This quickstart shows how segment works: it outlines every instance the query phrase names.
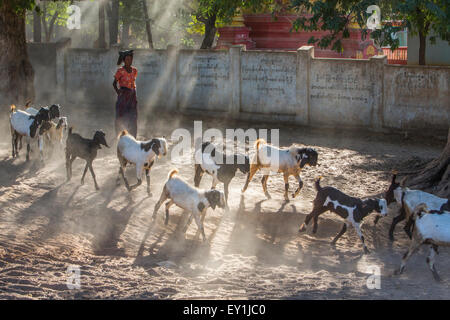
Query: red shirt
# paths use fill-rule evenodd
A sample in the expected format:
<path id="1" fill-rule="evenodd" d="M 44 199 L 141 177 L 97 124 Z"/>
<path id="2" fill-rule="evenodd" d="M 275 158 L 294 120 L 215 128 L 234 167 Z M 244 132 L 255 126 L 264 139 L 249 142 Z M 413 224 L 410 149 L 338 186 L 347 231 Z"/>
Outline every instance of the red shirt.
<path id="1" fill-rule="evenodd" d="M 131 73 L 128 73 L 125 68 L 126 67 L 122 67 L 117 70 L 117 71 L 114 77 L 118 82 L 120 87 L 126 87 L 131 89 L 135 89 L 136 87 L 135 81 L 136 81 L 137 74 L 137 70 L 135 67 L 131 67 L 132 71 Z"/>

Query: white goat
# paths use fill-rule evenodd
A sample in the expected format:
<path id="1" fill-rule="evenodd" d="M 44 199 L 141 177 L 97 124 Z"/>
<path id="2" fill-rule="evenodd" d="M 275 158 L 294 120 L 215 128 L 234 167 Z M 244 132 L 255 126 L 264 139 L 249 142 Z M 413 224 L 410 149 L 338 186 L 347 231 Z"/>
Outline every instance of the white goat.
<path id="1" fill-rule="evenodd" d="M 402 187 L 400 183 L 395 182 L 396 175 L 393 175 L 391 184 L 385 195 L 388 205 L 395 201 L 402 207 L 399 215 L 393 219 L 389 232 L 390 239 L 394 240 L 393 234 L 396 224 L 405 219 L 408 219 L 406 224 L 404 230 L 411 239 L 411 228 L 413 221 L 411 218 L 413 210 L 420 204 L 425 203 L 429 210 L 436 210 L 441 211 L 445 210 L 450 211 L 450 201 L 447 199 L 438 197 L 432 194 L 418 190 L 412 190 L 406 187 Z"/>
<path id="2" fill-rule="evenodd" d="M 18 156 L 18 143 L 22 136 L 25 136 L 27 139 L 27 149 L 26 160 L 29 161 L 29 154 L 31 150 L 31 142 L 36 140 L 36 136 L 37 130 L 43 121 L 47 121 L 49 118 L 49 112 L 46 108 L 41 108 L 36 115 L 32 115 L 26 112 L 21 110 L 17 110 L 16 105 L 11 105 L 10 110 L 10 124 L 12 140 L 12 156 L 14 157 Z M 41 154 L 41 160 L 43 160 L 42 153 Z"/>
<path id="3" fill-rule="evenodd" d="M 245 192 L 249 183 L 256 172 L 261 168 L 264 170 L 264 175 L 261 181 L 265 195 L 270 199 L 270 195 L 267 190 L 267 183 L 270 171 L 275 172 L 281 172 L 284 174 L 285 190 L 284 196 L 286 201 L 289 201 L 288 194 L 289 187 L 288 180 L 290 175 L 293 175 L 297 180 L 299 185 L 295 192 L 292 195 L 293 199 L 297 196 L 303 185 L 303 183 L 300 177 L 300 172 L 306 164 L 313 166 L 317 165 L 318 154 L 313 148 L 302 148 L 295 146 L 288 148 L 281 149 L 275 146 L 269 145 L 262 139 L 258 139 L 255 143 L 256 152 L 250 164 L 250 170 L 247 176 L 247 180 L 241 192 Z"/>
<path id="4" fill-rule="evenodd" d="M 429 210 L 429 212 L 426 203 L 420 203 L 414 210 L 412 216 L 414 223 L 414 230 L 412 234 L 412 239 L 408 250 L 403 257 L 400 268 L 395 274 L 400 274 L 404 271 L 407 261 L 418 249 L 421 245 L 426 244 L 431 245 L 429 254 L 427 258 L 427 262 L 436 281 L 440 281 L 440 278 L 434 266 L 435 256 L 438 252 L 438 246 L 450 246 L 450 211 Z"/>
<path id="5" fill-rule="evenodd" d="M 130 191 L 139 186 L 142 182 L 142 173 L 144 169 L 146 173 L 147 187 L 147 191 L 150 196 L 152 195 L 150 191 L 150 170 L 157 155 L 159 157 L 167 155 L 167 142 L 165 138 L 156 138 L 145 141 L 138 141 L 124 129 L 119 136 L 117 147 L 117 154 L 120 164 L 119 175 L 117 178 L 117 183 L 119 183 L 121 175 L 125 183 L 127 190 Z M 136 170 L 137 184 L 130 186 L 124 174 L 124 170 L 128 162 L 136 165 Z"/>
<path id="6" fill-rule="evenodd" d="M 155 206 L 152 218 L 156 220 L 157 211 L 165 200 L 169 199 L 171 200 L 165 204 L 166 210 L 165 224 L 167 225 L 169 217 L 169 207 L 174 204 L 191 213 L 185 226 L 183 232 L 185 233 L 190 224 L 194 218 L 198 228 L 202 234 L 203 241 L 206 241 L 203 224 L 207 209 L 211 206 L 214 210 L 216 207 L 225 208 L 226 204 L 223 192 L 212 189 L 207 191 L 193 187 L 179 177 L 173 177 L 178 173 L 178 169 L 172 169 L 168 175 L 168 179 L 165 184 L 159 200 L 158 201 Z"/>

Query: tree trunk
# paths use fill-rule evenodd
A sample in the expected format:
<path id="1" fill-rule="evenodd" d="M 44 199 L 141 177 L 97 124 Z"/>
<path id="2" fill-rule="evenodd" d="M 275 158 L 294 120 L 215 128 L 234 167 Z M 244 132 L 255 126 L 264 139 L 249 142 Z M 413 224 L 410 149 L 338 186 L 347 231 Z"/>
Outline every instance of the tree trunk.
<path id="1" fill-rule="evenodd" d="M 429 191 L 441 197 L 448 198 L 450 197 L 450 130 L 449 128 L 447 143 L 443 151 L 439 157 L 431 162 L 421 171 L 417 174 L 407 176 L 403 182 L 404 185 L 415 189 L 421 189 Z"/>
<path id="2" fill-rule="evenodd" d="M 423 32 L 419 32 L 419 65 L 425 65 L 426 63 L 425 55 L 426 51 L 426 34 L 423 34 Z"/>
<path id="3" fill-rule="evenodd" d="M 150 49 L 153 49 L 153 45 L 151 28 L 150 23 L 146 1 L 147 0 L 141 0 L 143 8 L 145 21 L 146 25 L 146 30 Z"/>
<path id="4" fill-rule="evenodd" d="M 2 98 L 0 103 L 3 111 L 4 105 L 15 104 L 21 105 L 28 99 L 34 100 L 34 87 L 33 83 L 34 77 L 34 72 L 28 56 L 26 41 L 25 24 L 25 9 L 15 13 L 11 5 L 12 1 L 4 0 L 0 2 L 0 77 L 2 80 L 0 83 L 0 95 Z"/>
<path id="5" fill-rule="evenodd" d="M 205 35 L 201 45 L 200 49 L 207 49 L 211 48 L 214 42 L 215 36 L 217 29 L 215 26 L 216 18 L 216 14 L 212 14 L 214 15 L 208 17 L 208 18 L 200 20 L 198 21 L 202 21 L 205 25 Z"/>
<path id="6" fill-rule="evenodd" d="M 111 9 L 107 11 L 110 13 L 109 16 L 109 38 L 110 46 L 116 44 L 117 44 L 118 35 L 119 15 L 119 0 L 111 0 Z"/>
<path id="7" fill-rule="evenodd" d="M 98 10 L 99 18 L 99 37 L 97 41 L 97 46 L 95 47 L 102 48 L 106 48 L 105 33 L 105 5 L 103 1 L 100 1 L 99 4 L 99 12 Z"/>
<path id="8" fill-rule="evenodd" d="M 121 44 L 122 47 L 125 48 L 129 46 L 129 37 L 130 23 L 128 22 L 124 22 L 123 25 L 122 35 Z"/>
<path id="9" fill-rule="evenodd" d="M 40 16 L 36 10 L 33 10 L 33 40 L 35 43 L 39 43 L 42 41 L 41 38 L 41 32 L 42 34 L 41 27 L 41 20 Z"/>

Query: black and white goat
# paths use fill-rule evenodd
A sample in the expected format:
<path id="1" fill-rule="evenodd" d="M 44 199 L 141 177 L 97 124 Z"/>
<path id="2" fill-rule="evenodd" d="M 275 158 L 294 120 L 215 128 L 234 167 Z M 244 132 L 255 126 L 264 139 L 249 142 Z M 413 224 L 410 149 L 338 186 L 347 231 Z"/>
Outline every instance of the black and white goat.
<path id="1" fill-rule="evenodd" d="M 396 226 L 401 220 L 407 219 L 404 230 L 411 239 L 412 233 L 411 229 L 413 222 L 411 217 L 413 211 L 419 204 L 424 203 L 426 204 L 429 210 L 436 210 L 441 211 L 445 210 L 450 211 L 450 200 L 438 197 L 432 194 L 418 190 L 413 190 L 401 186 L 401 183 L 396 183 L 396 174 L 394 174 L 392 178 L 391 184 L 385 194 L 385 198 L 388 205 L 395 201 L 395 202 L 401 206 L 400 214 L 394 218 L 390 227 L 389 234 L 390 240 L 394 240 L 393 234 Z"/>
<path id="2" fill-rule="evenodd" d="M 88 168 L 90 171 L 93 178 L 96 190 L 99 190 L 92 164 L 97 155 L 98 149 L 101 149 L 101 144 L 109 148 L 109 146 L 107 145 L 104 132 L 100 130 L 96 131 L 92 139 L 87 139 L 82 137 L 78 134 L 72 132 L 72 126 L 68 132 L 68 136 L 66 142 L 66 162 L 67 180 L 69 181 L 72 176 L 72 164 L 74 160 L 78 157 L 86 160 L 86 164 L 81 180 L 81 184 L 84 184 L 84 178 Z"/>
<path id="3" fill-rule="evenodd" d="M 128 191 L 131 191 L 142 183 L 142 174 L 144 169 L 145 169 L 147 184 L 147 191 L 150 196 L 152 195 L 150 191 L 150 171 L 156 157 L 166 156 L 167 152 L 167 142 L 165 138 L 156 138 L 145 141 L 139 141 L 137 140 L 125 130 L 123 130 L 118 137 L 117 154 L 120 164 L 119 175 L 117 178 L 117 184 L 120 180 L 121 175 Z M 137 184 L 130 186 L 124 174 L 124 169 L 128 163 L 136 164 L 136 170 Z"/>
<path id="4" fill-rule="evenodd" d="M 238 169 L 245 174 L 249 173 L 250 165 L 248 156 L 244 155 L 235 154 L 227 156 L 227 155 L 217 151 L 215 146 L 209 142 L 204 142 L 201 146 L 196 155 L 195 174 L 194 181 L 195 187 L 199 187 L 202 177 L 205 172 L 213 177 L 212 188 L 213 190 L 215 188 L 218 182 L 224 183 L 225 200 L 228 201 L 229 187 L 230 182 L 235 176 Z M 241 164 L 238 162 L 245 162 Z"/>
<path id="5" fill-rule="evenodd" d="M 38 141 L 41 158 L 43 158 L 44 146 L 45 142 L 49 143 L 49 137 L 47 131 L 52 127 L 51 120 L 58 118 L 60 118 L 61 106 L 58 104 L 54 104 L 49 107 L 43 107 L 39 110 L 32 107 L 29 107 L 30 101 L 26 105 L 26 112 L 34 116 L 36 116 L 40 110 L 44 109 L 48 111 L 49 119 L 44 121 L 40 127 L 38 137 Z M 47 139 L 44 137 L 47 136 Z"/>
<path id="6" fill-rule="evenodd" d="M 49 120 L 49 110 L 45 108 L 41 108 L 34 116 L 26 112 L 21 110 L 17 110 L 16 105 L 11 105 L 10 110 L 10 123 L 12 142 L 12 156 L 14 157 L 18 156 L 19 152 L 18 144 L 22 136 L 25 136 L 27 141 L 27 149 L 26 160 L 29 161 L 29 156 L 31 149 L 30 143 L 36 140 L 38 129 L 42 122 Z M 41 152 L 41 160 L 43 159 Z"/>
<path id="7" fill-rule="evenodd" d="M 300 227 L 299 232 L 303 232 L 311 219 L 314 219 L 313 233 L 317 233 L 318 219 L 319 215 L 327 211 L 330 211 L 335 213 L 346 220 L 341 230 L 336 237 L 332 240 L 332 244 L 335 244 L 338 239 L 344 234 L 349 226 L 352 225 L 356 231 L 363 244 L 364 252 L 369 253 L 364 241 L 364 237 L 360 229 L 360 225 L 365 217 L 375 210 L 379 215 L 384 216 L 387 214 L 387 204 L 385 199 L 371 199 L 363 200 L 353 197 L 347 195 L 335 188 L 329 186 L 321 188 L 320 183 L 320 178 L 317 178 L 315 184 L 317 194 L 313 202 L 313 210 L 306 218 L 304 222 Z"/>
<path id="8" fill-rule="evenodd" d="M 166 216 L 165 217 L 165 224 L 168 224 L 170 206 L 175 204 L 190 213 L 187 223 L 183 230 L 184 234 L 194 218 L 198 228 L 202 234 L 203 241 L 206 241 L 206 238 L 203 225 L 207 209 L 211 206 L 214 210 L 216 207 L 225 208 L 226 204 L 224 194 L 220 191 L 212 189 L 207 191 L 193 187 L 179 177 L 175 176 L 179 171 L 176 169 L 172 169 L 168 175 L 168 179 L 163 188 L 160 198 L 155 206 L 152 218 L 156 220 L 157 211 L 166 199 L 171 199 L 165 205 Z"/>
<path id="9" fill-rule="evenodd" d="M 408 250 L 404 255 L 399 270 L 394 273 L 401 274 L 404 270 L 408 259 L 418 250 L 421 245 L 426 244 L 431 245 L 429 254 L 426 260 L 433 275 L 436 281 L 440 281 L 440 278 L 434 266 L 435 261 L 435 257 L 438 252 L 438 247 L 443 246 L 450 247 L 450 211 L 432 210 L 429 211 L 425 203 L 421 203 L 413 209 L 412 217 L 414 225 L 411 242 Z"/>
<path id="10" fill-rule="evenodd" d="M 270 199 L 271 197 L 267 190 L 267 183 L 270 171 L 275 172 L 282 172 L 284 176 L 285 190 L 284 197 L 287 202 L 289 200 L 288 196 L 289 186 L 288 179 L 292 174 L 297 180 L 299 185 L 295 192 L 292 195 L 293 199 L 297 196 L 303 185 L 300 175 L 301 170 L 307 165 L 312 166 L 317 166 L 318 154 L 313 148 L 301 148 L 294 145 L 288 148 L 281 149 L 275 146 L 269 145 L 262 139 L 258 139 L 255 143 L 256 152 L 250 164 L 250 169 L 244 186 L 241 192 L 245 192 L 249 183 L 257 171 L 261 169 L 265 172 L 261 182 L 266 197 Z"/>

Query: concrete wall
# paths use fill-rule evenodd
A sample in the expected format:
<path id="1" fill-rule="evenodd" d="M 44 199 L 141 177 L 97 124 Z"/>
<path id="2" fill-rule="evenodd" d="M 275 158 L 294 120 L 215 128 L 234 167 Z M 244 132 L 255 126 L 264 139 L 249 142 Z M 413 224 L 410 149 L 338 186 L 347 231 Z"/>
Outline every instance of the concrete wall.
<path id="1" fill-rule="evenodd" d="M 197 50 L 178 50 L 172 46 L 165 50 L 135 50 L 134 64 L 138 69 L 137 91 L 140 110 L 161 109 L 203 115 L 207 113 L 235 119 L 258 120 L 316 126 L 362 128 L 378 131 L 393 129 L 421 131 L 425 128 L 446 131 L 449 124 L 449 89 L 450 67 L 428 67 L 387 65 L 385 56 L 377 56 L 364 60 L 314 58 L 314 47 L 303 47 L 294 52 L 258 51 L 246 52 L 239 46 L 233 46 L 229 50 L 221 51 Z M 116 97 L 111 85 L 116 68 L 118 47 L 107 50 L 97 49 L 55 49 L 57 58 L 54 68 L 58 77 L 57 88 L 63 88 L 68 102 L 77 103 L 94 102 L 104 107 L 113 107 Z"/>

